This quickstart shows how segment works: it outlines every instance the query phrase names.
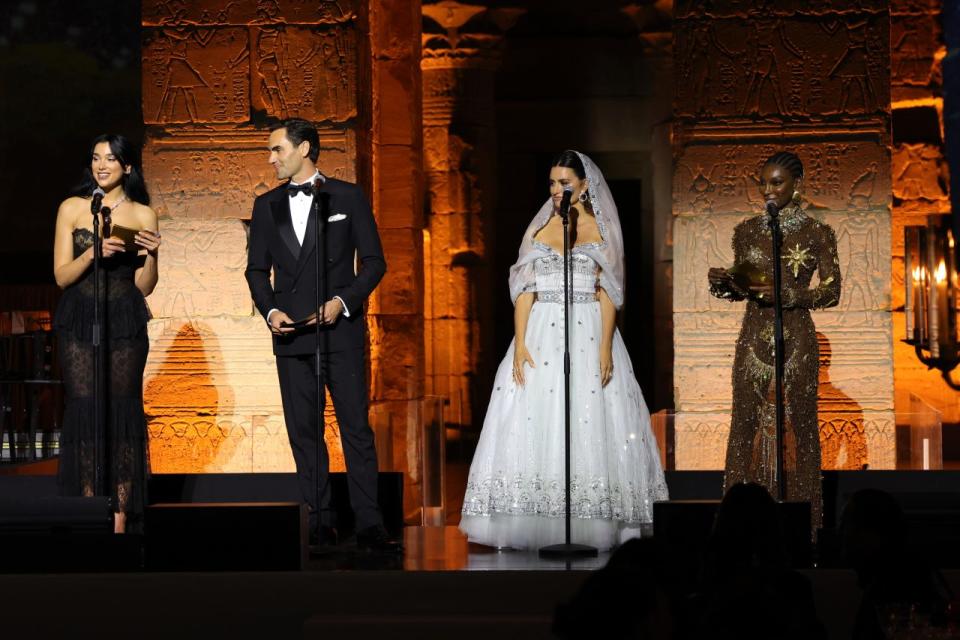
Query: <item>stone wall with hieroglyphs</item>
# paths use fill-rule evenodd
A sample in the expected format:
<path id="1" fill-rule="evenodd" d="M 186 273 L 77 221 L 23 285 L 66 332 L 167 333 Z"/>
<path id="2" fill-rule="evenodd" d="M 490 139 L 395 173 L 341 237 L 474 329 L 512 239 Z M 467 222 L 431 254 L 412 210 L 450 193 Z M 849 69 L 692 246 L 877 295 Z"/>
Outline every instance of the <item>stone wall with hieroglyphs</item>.
<path id="1" fill-rule="evenodd" d="M 386 176 L 399 171 L 373 133 L 403 117 L 419 121 L 419 6 L 409 17 L 380 3 L 355 0 L 243 0 L 146 0 L 143 4 L 143 113 L 148 132 L 144 150 L 144 168 L 164 237 L 160 260 L 160 285 L 148 301 L 153 317 L 150 327 L 151 348 L 145 378 L 145 405 L 149 421 L 151 468 L 156 472 L 245 472 L 292 471 L 294 467 L 285 430 L 269 334 L 251 302 L 243 274 L 246 262 L 247 228 L 254 198 L 278 185 L 265 148 L 269 120 L 297 116 L 317 122 L 321 138 L 320 169 L 324 174 L 355 182 L 364 180 L 382 227 L 388 266 L 399 265 L 404 273 L 391 272 L 389 277 L 402 282 L 422 280 L 418 221 L 413 200 L 399 214 L 380 200 Z M 372 400 L 409 400 L 422 396 L 422 388 L 408 383 L 406 372 L 423 368 L 417 312 L 396 317 L 393 291 L 410 298 L 399 285 L 386 293 L 376 292 L 370 302 Z M 406 93 L 394 94 L 388 108 L 375 106 L 376 64 L 386 59 L 406 69 L 411 80 Z M 344 469 L 335 417 L 329 400 L 325 418 L 332 469 Z M 402 172 L 409 179 L 409 161 L 420 152 L 419 135 L 394 145 L 406 151 Z M 412 43 L 406 55 L 391 57 L 387 45 L 395 31 Z M 384 343 L 394 344 L 395 374 L 380 372 L 385 366 L 379 350 Z M 406 470 L 411 457 L 386 461 L 385 468 Z M 422 182 L 412 181 L 410 188 L 416 194 Z M 416 38 L 407 38 L 404 30 L 414 29 Z M 370 24 L 379 29 L 371 38 Z"/>
<path id="2" fill-rule="evenodd" d="M 895 464 L 890 296 L 890 136 L 889 15 L 884 2 L 750 2 L 734 0 L 706 3 L 683 1 L 675 3 L 674 44 L 676 87 L 674 106 L 674 381 L 676 410 L 676 466 L 682 469 L 714 469 L 723 467 L 731 404 L 730 372 L 744 303 L 730 303 L 708 295 L 707 268 L 732 265 L 731 236 L 736 223 L 763 210 L 757 179 L 763 160 L 778 149 L 791 149 L 803 159 L 806 172 L 804 194 L 810 215 L 830 224 L 836 231 L 844 283 L 840 305 L 813 314 L 821 340 L 820 430 L 826 468 L 892 468 Z"/>

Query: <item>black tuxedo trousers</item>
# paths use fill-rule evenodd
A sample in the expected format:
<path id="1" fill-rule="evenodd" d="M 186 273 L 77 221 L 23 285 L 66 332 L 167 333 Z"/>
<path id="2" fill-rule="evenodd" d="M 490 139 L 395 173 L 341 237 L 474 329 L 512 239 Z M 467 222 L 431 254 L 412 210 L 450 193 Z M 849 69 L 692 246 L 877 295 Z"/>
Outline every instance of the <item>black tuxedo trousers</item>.
<path id="1" fill-rule="evenodd" d="M 377 501 L 377 485 L 378 467 L 373 433 L 368 424 L 368 408 L 363 351 L 338 351 L 321 354 L 321 383 L 329 390 L 334 406 L 347 470 L 349 494 L 358 529 L 383 524 Z M 315 355 L 277 356 L 277 367 L 285 419 L 302 495 L 309 506 L 311 525 L 335 526 L 336 522 L 330 499 L 329 472 L 329 457 L 326 445 L 322 440 L 322 414 L 317 415 L 317 401 Z M 320 457 L 318 469 L 316 457 L 318 445 Z M 319 486 L 319 505 L 315 502 Z M 325 399 L 321 396 L 321 408 Z"/>

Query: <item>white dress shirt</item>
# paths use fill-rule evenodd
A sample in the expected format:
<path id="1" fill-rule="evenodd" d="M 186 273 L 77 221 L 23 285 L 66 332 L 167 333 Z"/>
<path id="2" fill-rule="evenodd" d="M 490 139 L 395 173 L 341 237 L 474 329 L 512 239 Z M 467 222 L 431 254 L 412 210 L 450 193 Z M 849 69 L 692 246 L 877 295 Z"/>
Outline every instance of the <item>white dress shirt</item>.
<path id="1" fill-rule="evenodd" d="M 306 229 L 308 223 L 313 197 L 301 191 L 289 195 L 289 205 L 293 227 L 299 244 L 303 245 Z M 301 183 L 290 181 L 289 185 L 298 186 L 318 181 L 325 182 L 325 177 L 317 170 L 310 178 Z M 335 295 L 334 298 L 340 301 L 343 308 L 343 316 L 349 317 L 350 313 L 341 297 Z M 271 314 L 279 309 L 274 308 L 269 311 L 266 319 L 269 324 Z"/>
<path id="2" fill-rule="evenodd" d="M 301 191 L 298 191 L 288 196 L 291 216 L 293 226 L 299 245 L 303 245 L 307 225 L 313 200 L 313 196 L 307 194 Z M 314 180 L 324 180 L 318 170 L 312 177 L 303 183 L 296 183 L 291 180 L 290 185 L 297 186 L 314 182 Z"/>

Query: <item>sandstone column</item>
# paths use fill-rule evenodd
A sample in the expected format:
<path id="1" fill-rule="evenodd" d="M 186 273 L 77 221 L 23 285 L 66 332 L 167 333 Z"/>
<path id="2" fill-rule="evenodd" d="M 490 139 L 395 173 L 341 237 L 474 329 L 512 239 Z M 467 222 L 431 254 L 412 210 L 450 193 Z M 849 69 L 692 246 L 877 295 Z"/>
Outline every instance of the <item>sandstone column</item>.
<path id="1" fill-rule="evenodd" d="M 423 163 L 420 52 L 421 15 L 419 1 L 370 0 L 366 27 L 369 31 L 369 104 L 362 106 L 369 111 L 369 129 L 358 131 L 361 149 L 370 150 L 360 158 L 363 183 L 372 184 L 372 200 L 389 269 L 369 305 L 372 413 L 381 419 L 372 421 L 377 432 L 380 470 L 404 471 L 405 513 L 412 520 L 419 515 L 421 484 L 420 402 L 424 393 L 423 301 L 424 297 L 423 240 Z"/>
<path id="2" fill-rule="evenodd" d="M 428 225 L 424 240 L 425 260 L 424 336 L 428 392 L 449 398 L 446 422 L 466 427 L 482 420 L 486 399 L 478 397 L 478 377 L 481 382 L 490 367 L 495 367 L 497 355 L 492 352 L 489 310 L 495 289 L 503 283 L 491 280 L 488 260 L 494 239 L 491 227 L 492 213 L 496 201 L 494 80 L 503 41 L 502 35 L 523 12 L 515 9 L 495 9 L 447 0 L 423 5 L 424 27 L 423 43 L 424 157 L 428 195 Z"/>

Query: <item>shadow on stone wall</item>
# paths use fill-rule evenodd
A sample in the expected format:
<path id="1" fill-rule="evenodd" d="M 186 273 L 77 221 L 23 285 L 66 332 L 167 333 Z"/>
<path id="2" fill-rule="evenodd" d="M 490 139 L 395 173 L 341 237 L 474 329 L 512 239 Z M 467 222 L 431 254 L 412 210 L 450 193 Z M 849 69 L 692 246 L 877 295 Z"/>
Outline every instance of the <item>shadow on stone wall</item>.
<path id="1" fill-rule="evenodd" d="M 818 413 L 822 458 L 821 465 L 823 469 L 840 470 L 862 470 L 868 463 L 868 452 L 863 411 L 860 405 L 831 382 L 829 369 L 832 359 L 832 349 L 828 339 L 823 333 L 817 332 L 820 354 L 819 384 L 818 397 Z"/>
<path id="2" fill-rule="evenodd" d="M 163 360 L 155 372 L 147 380 L 144 391 L 144 405 L 148 423 L 151 470 L 156 473 L 181 473 L 218 472 L 230 466 L 230 461 L 241 452 L 242 447 L 251 447 L 251 439 L 246 437 L 242 426 L 231 420 L 218 419 L 225 408 L 228 415 L 234 402 L 232 387 L 216 380 L 223 373 L 221 352 L 214 332 L 204 331 L 201 323 L 181 324 L 172 338 L 168 337 L 169 328 L 154 342 L 152 348 L 164 350 Z"/>

